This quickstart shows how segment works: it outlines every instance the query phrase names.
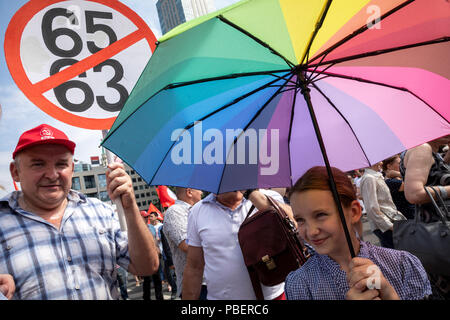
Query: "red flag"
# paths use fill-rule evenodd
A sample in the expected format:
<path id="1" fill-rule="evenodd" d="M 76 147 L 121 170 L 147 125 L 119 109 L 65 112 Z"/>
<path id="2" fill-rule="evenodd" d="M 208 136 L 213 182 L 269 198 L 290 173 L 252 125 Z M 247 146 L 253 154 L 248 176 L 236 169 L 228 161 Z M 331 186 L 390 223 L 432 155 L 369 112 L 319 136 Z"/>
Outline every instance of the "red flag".
<path id="1" fill-rule="evenodd" d="M 176 196 L 173 193 L 173 192 L 168 189 L 167 186 L 158 186 L 156 189 L 156 191 L 160 200 L 161 205 L 165 208 L 168 207 L 169 207 L 175 203 Z"/>
<path id="2" fill-rule="evenodd" d="M 161 212 L 156 208 L 157 207 L 152 204 L 154 203 L 150 203 L 149 209 L 148 209 L 147 213 L 150 214 L 152 212 L 156 212 L 158 215 L 158 220 L 163 221 L 163 216 Z"/>

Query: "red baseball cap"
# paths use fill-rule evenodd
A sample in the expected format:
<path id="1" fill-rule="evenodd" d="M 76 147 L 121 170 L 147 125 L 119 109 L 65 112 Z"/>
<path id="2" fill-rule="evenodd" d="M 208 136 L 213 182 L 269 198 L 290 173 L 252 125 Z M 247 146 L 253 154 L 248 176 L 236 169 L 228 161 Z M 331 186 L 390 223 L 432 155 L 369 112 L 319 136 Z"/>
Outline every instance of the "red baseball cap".
<path id="1" fill-rule="evenodd" d="M 42 124 L 34 128 L 24 132 L 20 137 L 17 145 L 13 153 L 13 159 L 15 159 L 17 153 L 29 147 L 42 144 L 59 144 L 64 146 L 68 148 L 73 155 L 76 144 L 74 142 L 69 140 L 66 134 L 59 130 L 49 125 L 45 124 Z"/>

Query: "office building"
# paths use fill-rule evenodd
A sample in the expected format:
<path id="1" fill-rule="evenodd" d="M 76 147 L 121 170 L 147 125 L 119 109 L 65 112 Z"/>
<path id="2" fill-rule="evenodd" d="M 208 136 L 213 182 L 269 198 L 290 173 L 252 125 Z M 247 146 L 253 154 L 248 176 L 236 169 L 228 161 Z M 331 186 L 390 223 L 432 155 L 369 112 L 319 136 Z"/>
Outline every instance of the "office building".
<path id="1" fill-rule="evenodd" d="M 97 166 L 93 166 L 89 164 L 81 163 L 75 164 L 76 168 L 72 180 L 72 189 L 79 191 L 90 197 L 94 197 L 110 204 L 112 204 L 107 192 L 106 183 L 106 167 L 101 165 Z M 137 204 L 140 210 L 144 210 L 147 211 L 151 202 L 160 210 L 159 199 L 154 186 L 150 186 L 131 168 L 125 164 L 125 170 L 131 177 Z"/>
<path id="2" fill-rule="evenodd" d="M 162 34 L 166 33 L 178 25 L 185 22 L 199 17 L 215 11 L 213 0 L 158 0 L 156 5 L 161 27 Z"/>

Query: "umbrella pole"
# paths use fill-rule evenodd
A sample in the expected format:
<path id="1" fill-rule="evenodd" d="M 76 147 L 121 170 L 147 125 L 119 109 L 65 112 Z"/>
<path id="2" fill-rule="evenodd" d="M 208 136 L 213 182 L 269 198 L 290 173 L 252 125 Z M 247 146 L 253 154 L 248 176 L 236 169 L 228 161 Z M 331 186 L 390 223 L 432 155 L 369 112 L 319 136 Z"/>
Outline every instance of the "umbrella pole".
<path id="1" fill-rule="evenodd" d="M 342 225 L 350 252 L 351 257 L 353 258 L 356 256 L 354 250 L 352 242 L 349 231 L 347 227 L 345 218 L 343 210 L 334 179 L 331 169 L 326 150 L 323 141 L 315 114 L 312 106 L 310 94 L 310 90 L 307 85 L 305 77 L 301 69 L 299 73 L 298 71 L 299 86 L 304 97 L 306 101 L 308 108 L 313 124 L 316 135 L 325 164 L 329 178 L 329 182 L 335 203 L 337 207 Z"/>

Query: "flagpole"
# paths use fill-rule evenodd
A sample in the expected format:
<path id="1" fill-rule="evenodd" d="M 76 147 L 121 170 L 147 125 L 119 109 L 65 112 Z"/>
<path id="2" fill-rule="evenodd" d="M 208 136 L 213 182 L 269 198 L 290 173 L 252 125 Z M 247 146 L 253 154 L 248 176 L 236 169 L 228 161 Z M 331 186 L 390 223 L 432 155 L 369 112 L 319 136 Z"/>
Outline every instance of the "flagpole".
<path id="1" fill-rule="evenodd" d="M 118 215 L 121 231 L 127 231 L 127 227 L 125 217 L 123 206 L 120 197 L 117 198 L 111 201 L 115 204 L 117 209 Z M 108 164 L 110 164 L 114 162 L 114 160 L 113 153 L 108 150 L 109 149 L 104 148 L 106 152 L 107 165 Z M 105 138 L 108 132 L 108 130 L 102 130 L 103 139 Z"/>

